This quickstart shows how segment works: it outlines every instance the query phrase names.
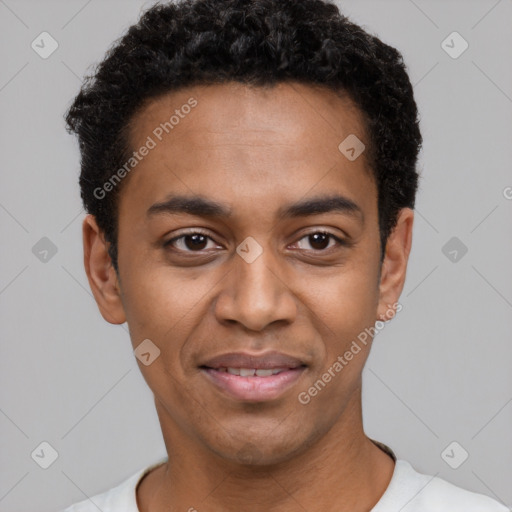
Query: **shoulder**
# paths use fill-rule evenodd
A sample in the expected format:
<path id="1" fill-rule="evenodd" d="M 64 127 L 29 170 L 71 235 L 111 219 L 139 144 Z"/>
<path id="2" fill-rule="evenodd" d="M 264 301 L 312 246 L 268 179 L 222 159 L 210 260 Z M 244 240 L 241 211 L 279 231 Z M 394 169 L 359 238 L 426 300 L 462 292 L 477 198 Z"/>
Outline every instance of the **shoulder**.
<path id="1" fill-rule="evenodd" d="M 168 459 L 165 458 L 145 468 L 139 470 L 133 474 L 116 486 L 108 490 L 76 503 L 59 512 L 98 512 L 99 509 L 103 512 L 140 512 L 137 506 L 136 489 L 137 485 L 145 475 L 155 467 Z"/>
<path id="2" fill-rule="evenodd" d="M 103 512 L 138 512 L 136 507 L 135 490 L 137 483 L 142 476 L 142 471 L 138 471 L 118 485 L 108 490 L 76 503 L 61 512 L 98 512 L 99 509 Z"/>
<path id="3" fill-rule="evenodd" d="M 461 488 L 439 477 L 423 474 L 416 471 L 406 460 L 397 460 L 394 473 L 388 488 L 372 512 L 386 512 L 399 509 L 404 512 L 511 512 L 508 508 L 490 497 Z"/>
<path id="4" fill-rule="evenodd" d="M 486 511 L 487 512 L 510 512 L 510 510 L 504 505 L 490 497 L 485 495 L 469 491 L 454 485 L 438 477 L 434 477 L 431 487 L 426 489 L 425 498 L 431 508 L 435 506 L 435 510 L 474 512 Z"/>

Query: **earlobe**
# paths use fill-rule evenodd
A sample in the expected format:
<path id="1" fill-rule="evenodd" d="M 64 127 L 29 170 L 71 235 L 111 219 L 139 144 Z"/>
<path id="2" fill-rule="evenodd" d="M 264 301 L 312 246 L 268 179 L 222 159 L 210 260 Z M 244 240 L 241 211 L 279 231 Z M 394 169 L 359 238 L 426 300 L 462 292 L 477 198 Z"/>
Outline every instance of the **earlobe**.
<path id="1" fill-rule="evenodd" d="M 93 215 L 87 215 L 82 224 L 83 231 L 84 265 L 90 287 L 103 318 L 110 323 L 115 324 L 120 324 L 125 323 L 126 319 L 120 295 L 120 289 L 117 275 L 108 252 L 108 244 L 99 228 Z"/>
<path id="2" fill-rule="evenodd" d="M 380 284 L 379 285 L 379 301 L 377 311 L 377 319 L 383 321 L 390 320 L 395 314 L 400 295 L 403 289 L 406 275 L 407 265 L 412 243 L 412 232 L 414 216 L 414 212 L 409 208 L 405 208 L 400 211 L 396 225 L 389 237 L 386 246 L 384 260 L 382 264 Z"/>

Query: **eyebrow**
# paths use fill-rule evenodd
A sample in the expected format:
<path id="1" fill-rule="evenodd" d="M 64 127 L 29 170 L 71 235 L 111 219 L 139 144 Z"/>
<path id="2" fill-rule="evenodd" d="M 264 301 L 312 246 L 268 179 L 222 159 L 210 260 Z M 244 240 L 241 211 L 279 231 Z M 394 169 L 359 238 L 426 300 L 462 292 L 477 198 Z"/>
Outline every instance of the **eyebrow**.
<path id="1" fill-rule="evenodd" d="M 319 196 L 282 206 L 277 212 L 277 219 L 282 220 L 326 213 L 337 213 L 350 216 L 357 217 L 364 222 L 364 214 L 362 208 L 349 198 L 339 195 L 330 195 L 328 196 Z M 231 218 L 233 210 L 228 206 L 200 196 L 171 195 L 162 202 L 153 204 L 147 211 L 149 217 L 159 214 L 185 214 L 208 218 Z"/>

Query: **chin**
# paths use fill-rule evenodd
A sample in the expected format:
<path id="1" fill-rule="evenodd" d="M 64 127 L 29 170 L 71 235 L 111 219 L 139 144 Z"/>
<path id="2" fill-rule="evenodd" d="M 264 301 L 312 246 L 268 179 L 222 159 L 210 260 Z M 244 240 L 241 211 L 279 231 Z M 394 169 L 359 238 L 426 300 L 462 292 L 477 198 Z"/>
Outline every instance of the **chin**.
<path id="1" fill-rule="evenodd" d="M 304 429 L 301 429 L 300 438 L 297 437 L 297 428 L 287 433 L 282 431 L 278 433 L 267 430 L 258 435 L 253 432 L 249 436 L 247 431 L 241 433 L 232 437 L 226 436 L 221 445 L 217 438 L 216 446 L 209 444 L 210 449 L 218 456 L 233 463 L 247 466 L 258 467 L 266 467 L 287 462 L 302 453 L 317 440 L 315 435 L 312 433 L 313 439 L 306 437 Z"/>

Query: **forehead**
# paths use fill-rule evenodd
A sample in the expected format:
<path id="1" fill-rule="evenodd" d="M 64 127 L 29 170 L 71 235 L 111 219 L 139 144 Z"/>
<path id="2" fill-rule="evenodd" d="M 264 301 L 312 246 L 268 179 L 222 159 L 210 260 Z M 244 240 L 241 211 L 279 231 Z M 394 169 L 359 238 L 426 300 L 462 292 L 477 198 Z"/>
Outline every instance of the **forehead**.
<path id="1" fill-rule="evenodd" d="M 315 195 L 323 191 L 343 193 L 348 196 L 359 195 L 362 201 L 375 199 L 373 180 L 364 153 L 354 161 L 347 159 L 337 147 L 351 134 L 367 142 L 361 115 L 350 99 L 325 88 L 293 83 L 281 83 L 271 87 L 253 87 L 237 83 L 223 84 L 191 87 L 163 95 L 146 103 L 133 118 L 130 127 L 129 142 L 134 151 L 143 146 L 151 139 L 153 147 L 130 174 L 125 193 L 121 194 L 121 203 L 134 200 L 145 205 L 163 200 L 170 192 L 208 196 L 218 200 L 229 196 L 229 205 L 245 207 L 247 199 L 268 209 L 277 202 L 291 202 L 311 193 Z"/>
<path id="2" fill-rule="evenodd" d="M 161 124 L 174 118 L 171 122 L 172 139 L 176 142 L 184 136 L 188 142 L 200 145 L 206 136 L 210 142 L 222 143 L 227 136 L 234 143 L 257 142 L 259 134 L 267 142 L 269 135 L 276 137 L 276 141 L 294 143 L 300 138 L 306 138 L 319 149 L 332 150 L 332 145 L 319 144 L 328 132 L 335 140 L 353 133 L 365 138 L 361 112 L 347 95 L 341 91 L 337 93 L 325 87 L 300 84 L 296 82 L 285 82 L 272 86 L 256 87 L 234 82 L 222 84 L 190 87 L 149 100 L 141 107 L 131 121 L 130 142 L 136 147 Z M 192 110 L 187 107 L 192 98 L 198 103 Z"/>

